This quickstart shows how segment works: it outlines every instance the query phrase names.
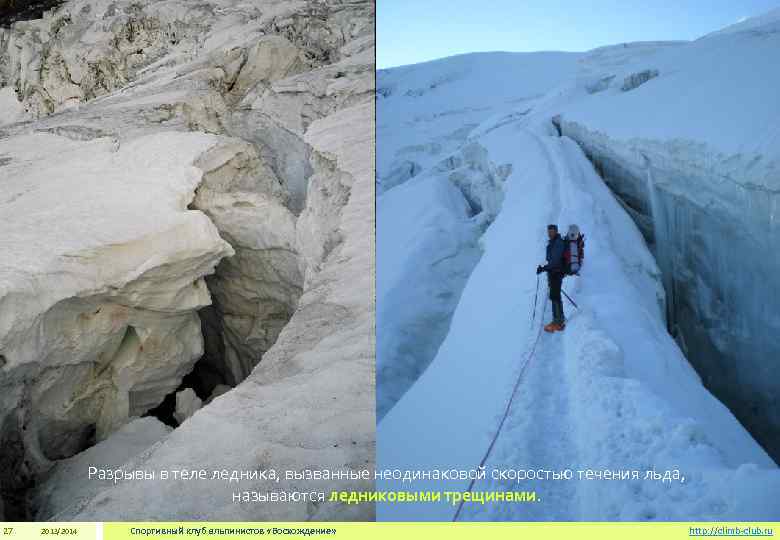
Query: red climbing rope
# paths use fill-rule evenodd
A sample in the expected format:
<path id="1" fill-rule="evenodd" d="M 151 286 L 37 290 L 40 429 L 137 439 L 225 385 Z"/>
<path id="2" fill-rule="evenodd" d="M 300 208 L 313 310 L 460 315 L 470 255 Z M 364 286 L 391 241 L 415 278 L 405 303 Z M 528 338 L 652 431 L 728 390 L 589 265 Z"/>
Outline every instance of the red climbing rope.
<path id="1" fill-rule="evenodd" d="M 543 327 L 544 326 L 540 326 L 538 333 L 531 350 L 520 370 L 509 400 L 508 401 L 497 429 L 479 465 L 480 469 L 484 466 L 491 453 L 503 426 L 507 418 L 524 373 L 526 368 L 532 359 L 541 336 Z M 456 512 L 453 517 L 452 521 L 457 521 L 465 499 L 461 499 Z M 476 479 L 472 478 L 468 487 L 467 492 L 471 493 Z M 541 318 L 542 325 L 544 324 L 544 316 L 546 312 L 546 302 Z M 534 307 L 534 316 L 536 310 Z"/>

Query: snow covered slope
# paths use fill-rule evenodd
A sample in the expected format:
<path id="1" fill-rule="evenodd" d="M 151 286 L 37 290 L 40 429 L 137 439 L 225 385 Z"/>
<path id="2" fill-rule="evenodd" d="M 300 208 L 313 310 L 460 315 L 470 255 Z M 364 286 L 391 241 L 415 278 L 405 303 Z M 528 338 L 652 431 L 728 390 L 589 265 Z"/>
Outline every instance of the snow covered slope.
<path id="1" fill-rule="evenodd" d="M 377 90 L 380 107 L 377 117 L 377 134 L 383 143 L 377 147 L 377 178 L 379 193 L 398 184 L 445 157 L 463 143 L 470 130 L 492 113 L 512 107 L 524 108 L 526 104 L 543 95 L 567 78 L 575 70 L 581 53 L 475 53 L 414 65 L 377 71 Z M 484 91 L 487 83 L 491 91 Z"/>
<path id="2" fill-rule="evenodd" d="M 458 519 L 603 520 L 779 519 L 780 472 L 772 459 L 732 414 L 704 385 L 684 354 L 686 328 L 678 329 L 676 340 L 667 331 L 667 321 L 683 327 L 681 305 L 711 305 L 719 300 L 710 269 L 698 272 L 699 288 L 680 289 L 663 256 L 669 230 L 708 250 L 722 229 L 714 227 L 708 240 L 706 224 L 664 220 L 658 201 L 624 179 L 636 171 L 655 171 L 675 160 L 710 173 L 711 185 L 743 181 L 746 162 L 769 198 L 776 202 L 777 136 L 778 101 L 769 71 L 772 55 L 780 52 L 776 34 L 751 32 L 709 37 L 695 42 L 624 44 L 592 51 L 557 71 L 557 80 L 538 95 L 526 96 L 518 89 L 516 104 L 492 83 L 505 75 L 481 71 L 479 77 L 461 76 L 466 56 L 392 70 L 379 76 L 378 85 L 415 72 L 416 88 L 429 76 L 447 83 L 435 88 L 436 99 L 423 104 L 426 94 L 390 92 L 378 100 L 378 145 L 389 149 L 378 165 L 378 229 L 380 237 L 402 231 L 418 201 L 441 195 L 430 207 L 449 206 L 457 192 L 467 202 L 488 175 L 464 174 L 477 168 L 462 158 L 466 147 L 478 145 L 484 152 L 482 170 L 502 170 L 493 187 L 500 196 L 499 212 L 488 217 L 479 205 L 439 222 L 439 230 L 422 229 L 417 241 L 392 244 L 393 265 L 383 265 L 383 243 L 378 254 L 378 280 L 408 266 L 408 293 L 403 311 L 378 290 L 378 328 L 411 327 L 429 317 L 446 318 L 439 299 L 448 292 L 456 297 L 442 342 L 431 331 L 429 348 L 438 350 L 412 382 L 385 366 L 406 366 L 409 360 L 395 352 L 421 338 L 398 330 L 386 346 L 378 346 L 377 400 L 406 389 L 379 423 L 377 460 L 379 469 L 474 469 L 485 459 L 489 478 L 474 483 L 472 491 L 537 491 L 537 503 L 464 504 Z M 580 277 L 565 279 L 564 287 L 581 309 L 564 304 L 570 322 L 562 335 L 539 333 L 542 322 L 550 319 L 544 275 L 535 312 L 535 266 L 544 259 L 545 226 L 551 222 L 563 227 L 576 222 L 586 234 L 586 265 Z M 723 348 L 739 376 L 738 400 L 778 382 L 766 373 L 768 351 L 729 348 Z M 470 226 L 488 228 L 468 245 L 481 247 L 481 255 L 467 279 L 461 278 L 465 249 L 444 261 L 418 246 L 424 239 L 446 238 L 445 223 L 457 239 Z M 379 519 L 452 519 L 458 507 L 446 503 L 380 504 Z M 575 480 L 490 480 L 492 469 L 574 469 Z M 379 489 L 460 491 L 468 488 L 468 480 L 403 482 L 380 481 Z M 702 202 L 689 176 L 668 173 L 663 182 L 688 206 Z M 577 480 L 577 469 L 637 469 L 642 473 L 638 480 Z M 487 111 L 470 110 L 460 120 L 443 113 L 463 107 L 466 94 L 493 106 Z M 666 483 L 643 479 L 646 470 L 679 470 L 685 480 Z M 737 318 L 756 320 L 755 303 L 735 301 Z M 736 273 L 726 272 L 716 278 L 754 292 Z M 720 376 L 714 366 L 693 362 L 709 383 Z M 771 205 L 754 205 L 753 222 L 771 218 Z M 761 406 L 765 418 L 774 414 L 772 392 L 763 392 Z M 740 227 L 737 212 L 720 213 L 722 227 Z M 732 74 L 713 63 L 730 48 L 739 52 L 727 58 Z M 724 89 L 732 90 L 750 110 L 739 113 Z M 690 356 L 710 352 L 689 342 L 685 351 Z M 760 320 L 761 332 L 774 332 L 772 318 Z M 722 257 L 714 264 L 724 272 L 734 262 Z M 615 198 L 588 158 L 592 160 L 622 201 Z M 697 311 L 688 314 L 691 323 L 707 318 Z M 760 273 L 779 263 L 770 255 Z M 411 151 L 420 159 L 403 169 Z M 737 69 L 738 56 L 753 69 Z M 762 284 L 772 288 L 776 282 L 768 274 Z M 676 274 L 688 276 L 678 262 Z M 649 215 L 640 211 L 646 198 Z M 447 281 L 447 270 L 459 277 Z M 736 73 L 738 82 L 725 84 Z"/>

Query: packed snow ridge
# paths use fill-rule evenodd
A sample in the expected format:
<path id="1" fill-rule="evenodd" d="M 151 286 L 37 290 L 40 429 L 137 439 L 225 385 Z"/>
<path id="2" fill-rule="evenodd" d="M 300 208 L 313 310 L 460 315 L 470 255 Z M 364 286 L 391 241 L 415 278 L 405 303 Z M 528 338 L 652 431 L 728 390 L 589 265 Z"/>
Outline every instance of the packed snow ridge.
<path id="1" fill-rule="evenodd" d="M 573 469 L 574 481 L 482 480 L 471 486 L 474 491 L 537 491 L 537 503 L 464 505 L 458 519 L 605 520 L 779 519 L 780 381 L 774 374 L 774 358 L 780 357 L 780 321 L 770 300 L 780 294 L 778 199 L 780 192 L 780 76 L 773 66 L 780 50 L 780 11 L 772 13 L 691 42 L 630 42 L 583 53 L 479 53 L 380 71 L 377 78 L 377 228 L 380 240 L 377 255 L 377 462 L 380 469 L 423 470 L 474 469 L 485 459 L 487 469 Z M 580 276 L 565 279 L 564 288 L 580 309 L 566 302 L 566 331 L 549 335 L 539 329 L 550 318 L 544 275 L 537 284 L 534 268 L 543 261 L 547 223 L 578 224 L 587 237 L 586 262 Z M 457 508 L 446 502 L 379 506 L 380 520 L 453 519 Z M 459 491 L 469 488 L 469 480 L 398 482 L 380 481 L 379 489 Z M 578 480 L 576 470 L 642 470 L 639 480 Z M 666 483 L 643 480 L 644 472 L 678 469 L 685 480 Z"/>
<path id="2" fill-rule="evenodd" d="M 234 505 L 229 482 L 180 480 L 122 483 L 85 481 L 86 465 L 145 469 L 278 470 L 283 481 L 245 480 L 241 491 L 281 492 L 368 488 L 359 482 L 292 482 L 282 477 L 285 470 L 374 466 L 373 215 L 374 50 L 372 2 L 211 1 L 199 2 L 72 0 L 38 18 L 0 29 L 0 253 L 0 519 L 129 520 L 199 519 L 234 520 L 371 519 L 373 508 L 303 500 L 263 505 Z"/>

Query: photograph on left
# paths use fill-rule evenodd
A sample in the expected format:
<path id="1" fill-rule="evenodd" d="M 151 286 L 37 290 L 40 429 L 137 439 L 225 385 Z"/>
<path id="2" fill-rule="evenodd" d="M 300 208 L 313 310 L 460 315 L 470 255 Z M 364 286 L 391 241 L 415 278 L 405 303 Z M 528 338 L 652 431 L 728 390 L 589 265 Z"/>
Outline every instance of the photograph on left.
<path id="1" fill-rule="evenodd" d="M 374 180 L 375 15 L 373 1 L 181 0 L 0 0 L 0 521 L 374 521 L 374 504 L 348 504 L 332 494 L 373 490 L 375 465 Z"/>

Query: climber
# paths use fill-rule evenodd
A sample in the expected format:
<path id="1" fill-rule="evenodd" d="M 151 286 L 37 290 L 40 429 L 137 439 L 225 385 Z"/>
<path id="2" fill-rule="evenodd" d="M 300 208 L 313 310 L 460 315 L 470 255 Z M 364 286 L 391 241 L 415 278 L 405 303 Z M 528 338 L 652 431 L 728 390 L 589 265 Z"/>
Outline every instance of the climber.
<path id="1" fill-rule="evenodd" d="M 565 272 L 565 263 L 564 258 L 565 244 L 562 238 L 559 234 L 557 225 L 549 224 L 547 230 L 549 240 L 546 249 L 546 256 L 547 262 L 545 266 L 539 265 L 537 268 L 537 275 L 543 272 L 547 272 L 549 291 L 549 296 L 552 305 L 553 319 L 549 324 L 545 325 L 544 330 L 548 332 L 561 331 L 565 328 L 565 323 L 561 293 L 562 282 Z"/>

